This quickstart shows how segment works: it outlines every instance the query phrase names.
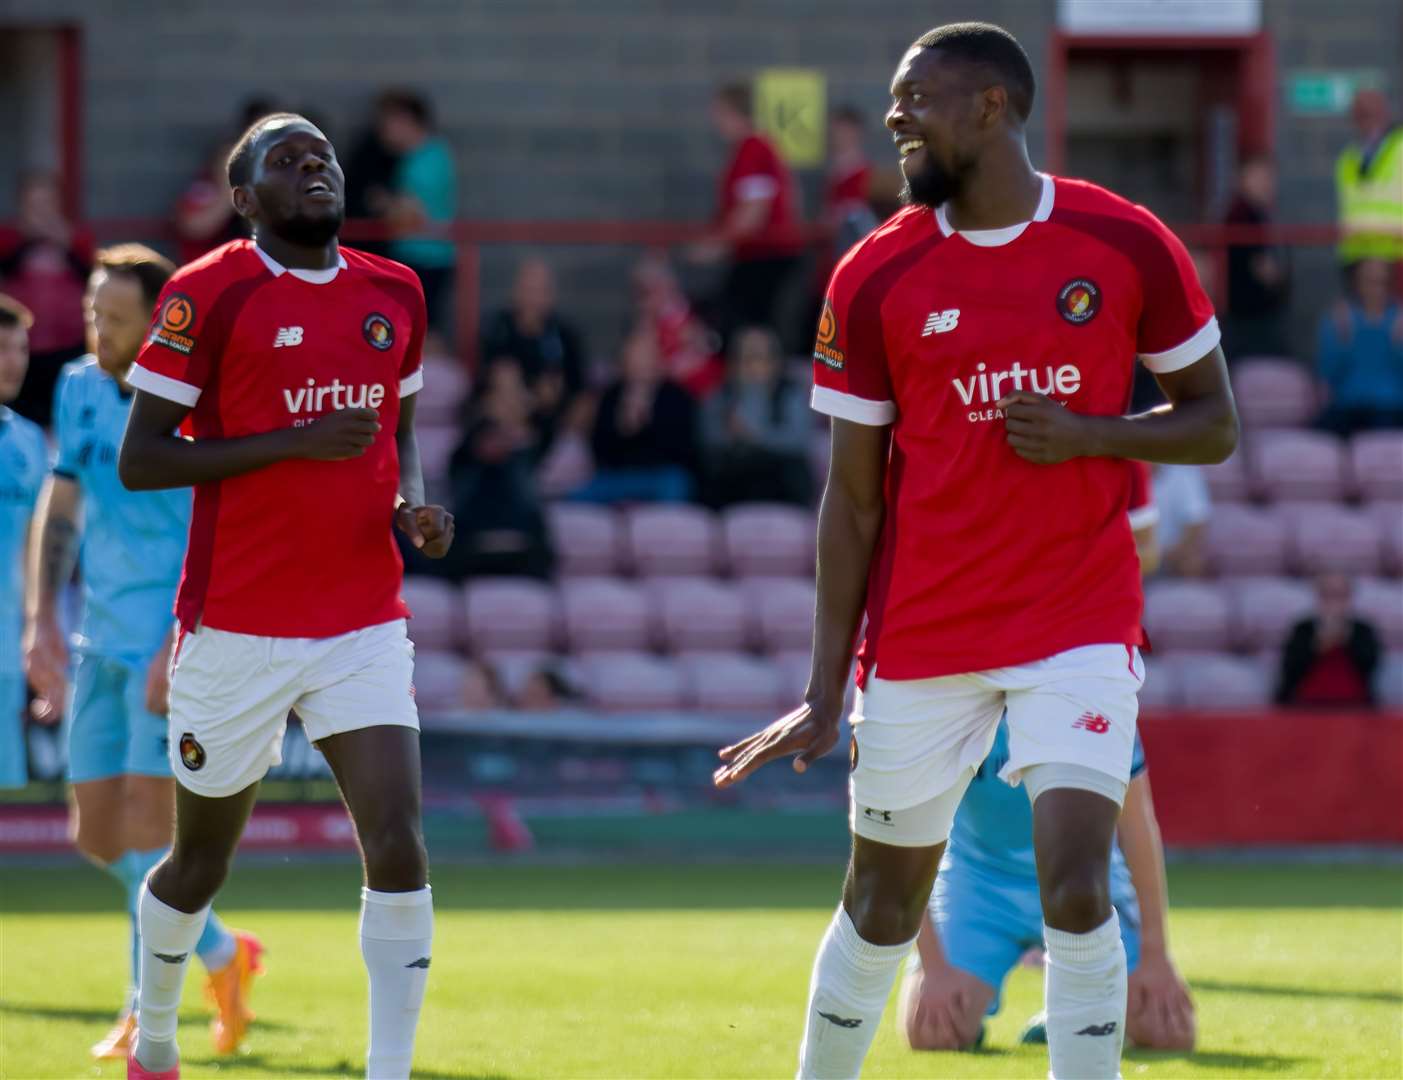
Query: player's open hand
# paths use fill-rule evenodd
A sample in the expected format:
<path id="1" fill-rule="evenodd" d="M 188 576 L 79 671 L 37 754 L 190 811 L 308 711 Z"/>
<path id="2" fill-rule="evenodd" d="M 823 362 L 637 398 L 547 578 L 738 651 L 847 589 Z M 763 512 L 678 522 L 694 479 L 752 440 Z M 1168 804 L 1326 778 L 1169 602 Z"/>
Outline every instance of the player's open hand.
<path id="1" fill-rule="evenodd" d="M 995 406 L 1005 413 L 1006 438 L 1010 446 L 1022 459 L 1039 464 L 1054 464 L 1087 454 L 1086 421 L 1084 417 L 1066 408 L 1050 397 L 1026 391 L 1017 391 L 1001 398 Z"/>
<path id="2" fill-rule="evenodd" d="M 435 505 L 411 507 L 406 503 L 400 506 L 396 513 L 396 523 L 419 551 L 429 558 L 442 558 L 450 548 L 454 534 L 454 516 L 441 506 Z"/>
<path id="3" fill-rule="evenodd" d="M 1143 954 L 1135 971 L 1130 974 L 1128 983 L 1127 1028 L 1137 1045 L 1157 1049 L 1193 1049 L 1196 1035 L 1195 1009 L 1187 987 L 1169 958 L 1163 954 Z"/>
<path id="4" fill-rule="evenodd" d="M 720 750 L 717 754 L 724 763 L 712 776 L 716 787 L 725 788 L 740 782 L 762 766 L 777 758 L 796 755 L 793 765 L 795 772 L 804 773 L 811 762 L 833 750 L 838 736 L 840 707 L 820 710 L 807 703 L 747 738 Z"/>
<path id="5" fill-rule="evenodd" d="M 23 640 L 23 654 L 26 676 L 36 695 L 30 711 L 36 721 L 45 725 L 55 724 L 61 719 L 67 693 L 68 651 L 61 628 L 56 625 L 42 622 L 30 622 L 26 628 Z"/>
<path id="6" fill-rule="evenodd" d="M 361 456 L 374 442 L 381 429 L 377 410 L 370 408 L 348 408 L 329 413 L 301 428 L 293 429 L 299 433 L 298 456 L 315 460 L 332 461 L 345 460 Z"/>

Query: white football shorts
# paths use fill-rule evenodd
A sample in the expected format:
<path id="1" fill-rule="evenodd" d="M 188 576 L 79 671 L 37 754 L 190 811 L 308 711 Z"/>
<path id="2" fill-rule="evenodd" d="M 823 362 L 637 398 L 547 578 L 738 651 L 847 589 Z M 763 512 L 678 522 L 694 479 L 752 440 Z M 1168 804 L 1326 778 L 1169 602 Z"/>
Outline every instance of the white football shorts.
<path id="1" fill-rule="evenodd" d="M 404 618 L 327 638 L 285 638 L 228 632 L 204 626 L 183 634 L 173 657 L 169 720 L 169 749 L 172 771 L 181 785 L 197 794 L 215 798 L 235 794 L 262 778 L 280 760 L 288 712 L 295 709 L 311 742 L 353 730 L 385 725 L 419 728 L 413 685 L 413 646 L 407 636 Z"/>
<path id="2" fill-rule="evenodd" d="M 1007 711 L 1011 754 L 999 777 L 1016 786 L 1027 768 L 1047 764 L 1079 766 L 1128 785 L 1138 713 L 1138 691 L 1146 674 L 1138 648 L 1122 645 L 1084 645 L 1035 662 L 974 673 L 913 680 L 887 681 L 879 677 L 880 664 L 869 676 L 866 689 L 857 691 L 851 722 L 850 824 L 855 835 L 897 846 L 930 846 L 946 840 L 963 790 L 991 748 L 1001 716 Z"/>

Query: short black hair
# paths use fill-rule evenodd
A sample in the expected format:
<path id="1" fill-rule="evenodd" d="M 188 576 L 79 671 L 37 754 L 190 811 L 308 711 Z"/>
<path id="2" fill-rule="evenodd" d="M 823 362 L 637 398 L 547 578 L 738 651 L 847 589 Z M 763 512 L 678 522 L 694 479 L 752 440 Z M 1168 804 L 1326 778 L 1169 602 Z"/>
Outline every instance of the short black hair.
<path id="1" fill-rule="evenodd" d="M 270 124 L 276 121 L 301 121 L 306 122 L 306 118 L 299 114 L 288 112 L 276 112 L 261 117 L 251 123 L 238 140 L 230 153 L 227 164 L 227 175 L 231 187 L 239 187 L 251 181 L 254 145 L 262 131 Z"/>
<path id="2" fill-rule="evenodd" d="M 376 99 L 376 112 L 390 111 L 403 113 L 409 116 L 421 127 L 427 130 L 433 130 L 435 120 L 433 108 L 427 98 L 415 91 L 404 88 L 392 88 L 381 92 Z"/>
<path id="3" fill-rule="evenodd" d="M 110 274 L 125 275 L 136 279 L 140 286 L 147 306 L 154 309 L 164 287 L 175 270 L 174 264 L 164 256 L 150 248 L 137 243 L 124 243 L 101 249 L 96 253 L 96 266 Z"/>
<path id="4" fill-rule="evenodd" d="M 722 85 L 716 92 L 715 98 L 724 104 L 738 115 L 750 119 L 753 115 L 753 91 L 751 83 L 743 81 L 738 81 Z"/>
<path id="5" fill-rule="evenodd" d="M 9 329 L 17 327 L 27 330 L 32 327 L 34 320 L 33 316 L 29 309 L 17 300 L 5 294 L 0 294 L 0 328 Z"/>
<path id="6" fill-rule="evenodd" d="M 916 40 L 915 46 L 930 49 L 939 49 L 950 55 L 986 69 L 993 77 L 991 81 L 1004 85 L 1013 110 L 1020 120 L 1026 121 L 1031 112 L 1035 95 L 1035 80 L 1028 56 L 1013 35 L 997 25 L 981 22 L 962 22 L 949 24 L 932 29 Z"/>

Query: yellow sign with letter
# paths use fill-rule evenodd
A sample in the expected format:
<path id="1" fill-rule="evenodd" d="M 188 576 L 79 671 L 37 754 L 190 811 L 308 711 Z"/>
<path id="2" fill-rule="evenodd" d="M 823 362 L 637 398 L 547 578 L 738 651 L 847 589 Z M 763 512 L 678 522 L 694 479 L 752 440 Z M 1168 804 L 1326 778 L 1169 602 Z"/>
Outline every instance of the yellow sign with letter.
<path id="1" fill-rule="evenodd" d="M 824 159 L 826 138 L 826 78 L 820 71 L 809 69 L 771 68 L 763 70 L 757 75 L 754 86 L 755 121 L 757 128 L 770 138 L 785 161 L 792 166 L 801 168 L 821 165 Z"/>

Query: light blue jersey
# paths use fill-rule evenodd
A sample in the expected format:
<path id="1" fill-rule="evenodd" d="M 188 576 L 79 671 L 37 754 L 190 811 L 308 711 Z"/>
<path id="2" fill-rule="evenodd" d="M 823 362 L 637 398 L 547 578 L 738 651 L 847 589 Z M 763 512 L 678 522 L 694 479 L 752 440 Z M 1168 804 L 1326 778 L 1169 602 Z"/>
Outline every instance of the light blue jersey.
<path id="1" fill-rule="evenodd" d="M 23 787 L 27 782 L 27 759 L 24 741 L 25 678 L 22 672 L 21 642 L 23 598 L 23 563 L 26 542 L 35 505 L 47 470 L 48 451 L 41 428 L 0 405 L 0 787 Z"/>
<path id="2" fill-rule="evenodd" d="M 118 478 L 116 464 L 132 398 L 88 356 L 65 366 L 60 376 L 54 413 L 58 452 L 55 474 L 75 480 L 82 492 L 85 511 L 79 562 L 83 589 L 83 611 L 74 645 L 81 653 L 128 658 L 150 657 L 160 646 L 173 623 L 173 604 L 187 542 L 192 496 L 188 489 L 144 492 L 127 491 Z"/>

